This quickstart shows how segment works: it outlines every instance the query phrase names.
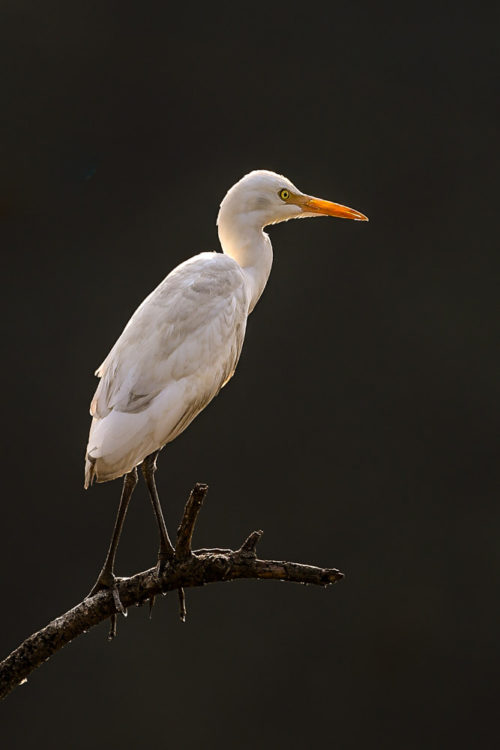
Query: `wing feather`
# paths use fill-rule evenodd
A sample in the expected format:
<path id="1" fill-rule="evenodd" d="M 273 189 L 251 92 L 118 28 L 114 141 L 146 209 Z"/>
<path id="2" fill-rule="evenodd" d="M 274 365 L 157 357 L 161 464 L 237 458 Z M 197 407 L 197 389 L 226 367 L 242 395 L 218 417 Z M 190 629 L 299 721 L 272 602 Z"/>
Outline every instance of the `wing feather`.
<path id="1" fill-rule="evenodd" d="M 202 253 L 175 268 L 136 310 L 116 343 L 96 373 L 101 379 L 91 404 L 91 414 L 97 418 L 104 418 L 112 409 L 127 413 L 138 413 L 149 407 L 152 401 L 172 382 L 191 378 L 195 384 L 191 398 L 175 430 L 177 435 L 206 404 L 230 379 L 237 365 L 244 339 L 248 309 L 248 297 L 242 272 L 237 263 L 227 256 L 217 253 Z"/>

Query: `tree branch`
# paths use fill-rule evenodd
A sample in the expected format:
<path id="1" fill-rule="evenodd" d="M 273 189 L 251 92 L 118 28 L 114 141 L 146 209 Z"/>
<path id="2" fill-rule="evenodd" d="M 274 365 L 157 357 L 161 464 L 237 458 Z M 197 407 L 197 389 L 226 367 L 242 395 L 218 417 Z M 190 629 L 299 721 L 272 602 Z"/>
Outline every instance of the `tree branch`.
<path id="1" fill-rule="evenodd" d="M 175 557 L 160 575 L 154 567 L 128 578 L 118 578 L 119 597 L 125 608 L 134 605 L 142 605 L 146 600 L 152 603 L 158 594 L 177 589 L 179 594 L 181 620 L 186 618 L 184 588 L 200 586 L 210 583 L 243 579 L 272 579 L 307 584 L 327 586 L 340 580 L 344 576 L 336 569 L 319 567 L 291 562 L 271 560 L 261 560 L 256 557 L 256 546 L 263 531 L 253 531 L 237 551 L 220 548 L 191 551 L 191 540 L 197 517 L 208 488 L 198 483 L 190 494 L 179 529 Z M 57 651 L 75 638 L 109 617 L 116 621 L 116 607 L 112 592 L 104 590 L 86 599 L 36 633 L 31 635 L 0 664 L 0 700 L 8 695 L 15 687 L 24 682 L 29 674 Z"/>

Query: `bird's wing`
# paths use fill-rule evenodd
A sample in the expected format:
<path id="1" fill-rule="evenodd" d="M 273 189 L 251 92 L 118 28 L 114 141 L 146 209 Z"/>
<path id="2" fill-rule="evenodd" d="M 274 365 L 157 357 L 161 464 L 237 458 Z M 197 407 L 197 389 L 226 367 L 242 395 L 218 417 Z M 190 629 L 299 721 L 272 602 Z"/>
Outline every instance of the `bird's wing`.
<path id="1" fill-rule="evenodd" d="M 143 411 L 171 382 L 191 378 L 197 382 L 191 405 L 187 405 L 186 424 L 210 400 L 231 377 L 237 365 L 244 338 L 248 308 L 248 297 L 241 270 L 235 261 L 219 253 L 202 253 L 180 265 L 146 298 L 133 315 L 113 348 L 96 373 L 101 379 L 91 404 L 91 415 L 102 419 L 113 409 L 123 412 L 134 413 Z"/>

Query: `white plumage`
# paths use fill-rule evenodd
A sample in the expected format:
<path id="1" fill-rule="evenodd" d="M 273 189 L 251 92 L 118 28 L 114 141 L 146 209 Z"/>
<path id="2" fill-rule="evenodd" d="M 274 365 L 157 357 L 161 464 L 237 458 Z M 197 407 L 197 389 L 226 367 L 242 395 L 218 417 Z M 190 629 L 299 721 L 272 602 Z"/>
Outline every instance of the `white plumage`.
<path id="1" fill-rule="evenodd" d="M 91 405 L 92 422 L 87 450 L 86 471 L 86 487 L 96 473 L 98 481 L 111 480 L 129 471 L 151 453 L 175 438 L 210 401 L 234 372 L 242 348 L 248 305 L 248 297 L 241 270 L 232 258 L 216 253 L 202 253 L 177 267 L 146 299 L 133 315 L 119 339 L 97 372 L 101 379 Z"/>
<path id="2" fill-rule="evenodd" d="M 288 179 L 261 169 L 247 175 L 231 188 L 221 204 L 217 223 L 223 253 L 201 253 L 176 267 L 140 305 L 97 372 L 100 382 L 91 404 L 92 419 L 85 463 L 85 488 L 94 481 L 107 481 L 128 473 L 146 458 L 179 435 L 232 377 L 242 349 L 247 319 L 265 287 L 272 266 L 272 250 L 269 238 L 262 230 L 266 225 L 296 217 L 330 215 L 366 221 L 365 216 L 347 207 L 313 198 L 300 192 Z"/>

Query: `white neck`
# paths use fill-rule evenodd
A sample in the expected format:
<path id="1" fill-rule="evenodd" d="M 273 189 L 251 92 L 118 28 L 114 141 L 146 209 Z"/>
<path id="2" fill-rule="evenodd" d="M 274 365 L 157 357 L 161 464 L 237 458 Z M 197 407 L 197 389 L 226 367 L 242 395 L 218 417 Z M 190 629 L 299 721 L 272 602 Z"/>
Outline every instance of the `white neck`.
<path id="1" fill-rule="evenodd" d="M 265 287 L 270 274 L 273 257 L 272 246 L 268 235 L 262 231 L 262 226 L 250 221 L 247 215 L 236 215 L 229 216 L 221 209 L 218 220 L 218 229 L 219 239 L 224 253 L 233 258 L 243 270 L 250 298 L 249 313 L 253 310 Z"/>

